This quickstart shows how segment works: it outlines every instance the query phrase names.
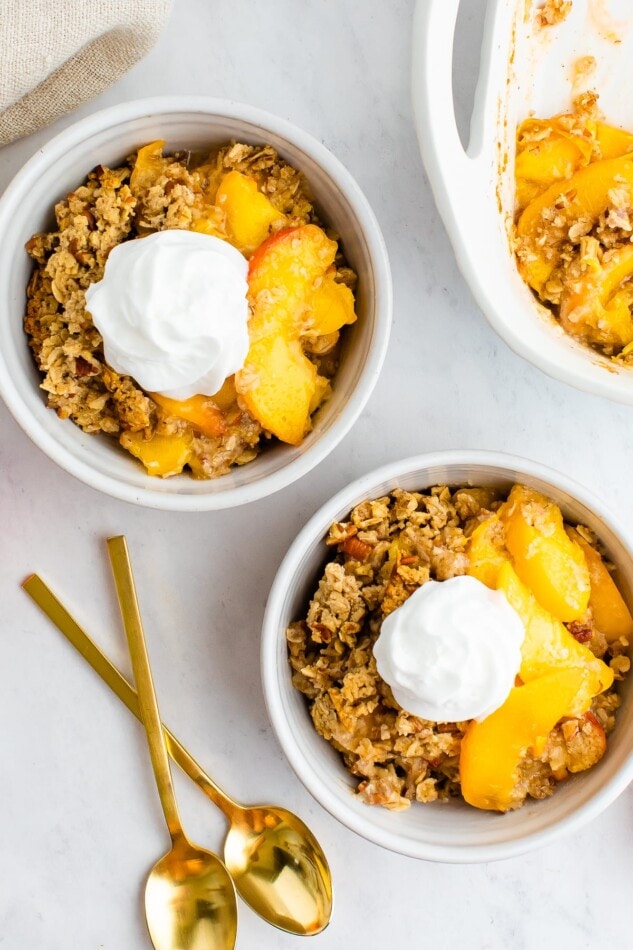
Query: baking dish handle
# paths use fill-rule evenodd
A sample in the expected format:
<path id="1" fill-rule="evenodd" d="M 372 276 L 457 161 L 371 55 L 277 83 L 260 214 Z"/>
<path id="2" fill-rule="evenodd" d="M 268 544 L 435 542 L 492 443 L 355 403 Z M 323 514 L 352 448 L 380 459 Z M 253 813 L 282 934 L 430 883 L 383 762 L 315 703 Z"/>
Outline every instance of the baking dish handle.
<path id="1" fill-rule="evenodd" d="M 455 118 L 452 79 L 453 45 L 456 21 L 460 0 L 417 0 L 414 16 L 413 32 L 412 85 L 413 110 L 424 163 L 431 181 L 459 182 L 464 174 L 468 174 L 468 159 L 461 142 Z"/>
<path id="2" fill-rule="evenodd" d="M 461 0 L 417 0 L 413 26 L 412 93 L 413 109 L 422 157 L 438 204 L 449 204 L 455 212 L 459 203 L 460 215 L 478 187 L 485 187 L 496 144 L 496 102 L 499 86 L 500 48 L 505 48 L 509 34 L 508 17 L 512 17 L 512 3 L 507 0 L 489 0 L 482 42 L 481 67 L 474 103 L 468 150 L 463 147 L 456 124 L 452 81 L 454 33 Z M 504 78 L 507 70 L 507 59 L 503 59 Z"/>

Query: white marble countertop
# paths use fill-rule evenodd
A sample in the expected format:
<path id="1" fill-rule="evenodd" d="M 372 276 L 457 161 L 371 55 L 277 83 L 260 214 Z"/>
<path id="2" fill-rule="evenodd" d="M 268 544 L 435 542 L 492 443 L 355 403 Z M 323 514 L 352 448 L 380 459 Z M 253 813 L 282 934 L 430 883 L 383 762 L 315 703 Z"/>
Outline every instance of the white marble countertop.
<path id="1" fill-rule="evenodd" d="M 454 866 L 418 862 L 379 849 L 342 827 L 310 797 L 287 764 L 268 723 L 259 679 L 259 632 L 267 591 L 289 541 L 311 513 L 347 481 L 387 460 L 430 450 L 465 447 L 508 450 L 565 470 L 609 500 L 627 518 L 633 517 L 633 446 L 626 434 L 633 412 L 552 381 L 509 351 L 490 329 L 460 276 L 423 173 L 411 120 L 409 89 L 411 0 L 274 0 L 177 0 L 171 24 L 153 53 L 81 114 L 113 103 L 151 94 L 198 93 L 230 97 L 263 107 L 300 124 L 334 151 L 357 179 L 375 209 L 390 251 L 395 289 L 395 317 L 391 344 L 381 381 L 356 428 L 317 470 L 282 493 L 241 509 L 193 516 L 145 510 L 109 499 L 82 485 L 43 456 L 0 405 L 0 576 L 3 623 L 0 675 L 0 799 L 3 823 L 0 863 L 0 946 L 13 950 L 139 950 L 148 946 L 140 899 L 145 872 L 167 846 L 142 731 L 18 588 L 30 571 L 42 572 L 117 663 L 129 668 L 104 549 L 104 537 L 125 531 L 132 549 L 163 717 L 213 775 L 242 801 L 273 800 L 294 809 L 306 819 L 328 852 L 336 891 L 332 924 L 313 944 L 321 950 L 355 947 L 530 948 L 618 948 L 631 945 L 628 900 L 633 864 L 633 787 L 577 836 L 535 853 L 496 865 Z M 175 777 L 185 823 L 195 841 L 220 851 L 225 821 L 179 773 Z M 238 950 L 306 947 L 306 941 L 274 931 L 241 904 Z M 467 0 L 474 21 L 459 45 L 458 77 L 465 101 L 474 81 L 480 0 Z M 0 152 L 0 190 L 37 147 L 77 115 Z"/>

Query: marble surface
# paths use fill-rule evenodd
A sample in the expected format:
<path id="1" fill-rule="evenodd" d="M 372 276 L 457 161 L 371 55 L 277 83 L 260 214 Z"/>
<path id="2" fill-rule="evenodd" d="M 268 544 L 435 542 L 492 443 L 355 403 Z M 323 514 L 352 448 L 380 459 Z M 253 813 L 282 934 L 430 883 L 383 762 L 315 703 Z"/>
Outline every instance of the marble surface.
<path id="1" fill-rule="evenodd" d="M 409 87 L 411 0 L 276 0 L 273 5 L 244 0 L 177 0 L 169 28 L 152 54 L 82 113 L 150 93 L 203 93 L 230 97 L 269 109 L 303 126 L 338 154 L 364 189 L 382 225 L 392 262 L 395 291 L 394 331 L 382 378 L 356 428 L 317 470 L 281 494 L 238 510 L 197 515 L 159 513 L 111 500 L 80 484 L 45 458 L 0 405 L 0 583 L 3 621 L 0 673 L 0 796 L 3 824 L 0 852 L 0 946 L 9 950 L 133 950 L 148 947 L 141 906 L 141 881 L 167 844 L 141 730 L 23 594 L 18 584 L 33 569 L 45 575 L 116 662 L 129 668 L 104 549 L 104 537 L 125 531 L 131 545 L 164 719 L 227 789 L 245 801 L 267 799 L 283 803 L 306 818 L 329 853 L 336 890 L 333 923 L 313 944 L 319 948 L 427 946 L 476 949 L 622 948 L 630 944 L 627 899 L 633 866 L 633 788 L 581 833 L 554 846 L 501 864 L 459 867 L 418 862 L 378 849 L 337 824 L 304 790 L 286 763 L 268 722 L 259 681 L 258 638 L 267 591 L 289 541 L 316 507 L 350 479 L 390 459 L 429 450 L 464 447 L 508 450 L 568 471 L 632 519 L 633 444 L 625 436 L 633 411 L 565 387 L 516 357 L 491 331 L 461 278 L 422 170 L 410 115 Z M 184 819 L 193 839 L 216 850 L 222 847 L 224 820 L 184 778 L 175 776 Z M 465 116 L 475 77 L 481 0 L 469 0 L 456 60 L 460 116 Z M 273 931 L 242 904 L 238 950 L 306 947 L 305 940 Z M 0 152 L 0 188 L 52 132 L 70 123 L 74 116 Z"/>

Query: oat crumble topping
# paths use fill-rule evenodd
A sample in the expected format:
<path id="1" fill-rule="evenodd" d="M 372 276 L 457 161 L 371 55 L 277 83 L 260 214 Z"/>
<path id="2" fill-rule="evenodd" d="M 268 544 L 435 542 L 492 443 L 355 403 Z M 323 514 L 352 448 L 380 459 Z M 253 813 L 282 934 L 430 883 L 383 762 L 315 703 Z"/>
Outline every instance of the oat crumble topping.
<path id="1" fill-rule="evenodd" d="M 189 229 L 207 212 L 222 175 L 233 170 L 251 175 L 276 209 L 285 215 L 284 228 L 319 222 L 307 183 L 301 173 L 283 161 L 272 147 L 232 143 L 201 159 L 183 152 L 164 159 L 154 175 L 135 171 L 136 153 L 118 168 L 95 167 L 84 182 L 55 206 L 55 227 L 33 236 L 26 246 L 35 266 L 27 289 L 25 331 L 43 380 L 49 406 L 63 419 L 70 419 L 88 433 L 108 433 L 125 445 L 131 434 L 140 433 L 143 439 L 187 432 L 193 446 L 193 458 L 188 464 L 194 477 L 211 478 L 227 473 L 232 466 L 250 462 L 269 440 L 259 423 L 242 406 L 238 397 L 224 412 L 224 433 L 213 438 L 164 410 L 129 377 L 120 375 L 105 364 L 101 337 L 85 308 L 86 288 L 102 278 L 108 254 L 117 244 L 168 228 Z M 327 346 L 322 337 L 313 347 L 306 345 L 306 351 L 322 376 L 332 378 L 338 365 L 337 337 Z M 339 253 L 336 279 L 353 289 L 356 277 Z M 227 237 L 220 215 L 216 220 L 218 236 Z"/>
<path id="2" fill-rule="evenodd" d="M 460 796 L 459 767 L 460 744 L 468 722 L 432 723 L 406 712 L 395 700 L 388 684 L 379 676 L 372 650 L 384 618 L 429 579 L 441 580 L 466 573 L 470 561 L 465 551 L 470 533 L 506 500 L 491 489 L 437 486 L 421 493 L 397 489 L 387 496 L 357 504 L 346 521 L 332 525 L 325 540 L 331 551 L 304 619 L 291 623 L 286 632 L 293 685 L 305 695 L 316 730 L 340 752 L 347 768 L 357 780 L 357 792 L 366 803 L 396 810 L 406 808 L 413 802 L 444 800 Z M 596 762 L 604 750 L 604 735 L 613 729 L 620 698 L 614 687 L 594 698 L 590 713 L 577 719 L 566 718 L 554 728 L 541 755 L 524 755 L 512 807 L 518 807 L 529 797 L 540 800 L 552 794 L 558 781 Z M 624 653 L 628 644 L 609 644 L 588 618 L 586 625 L 569 631 L 613 667 L 618 680 L 629 670 L 630 662 Z M 591 531 L 579 526 L 584 538 L 595 544 Z"/>

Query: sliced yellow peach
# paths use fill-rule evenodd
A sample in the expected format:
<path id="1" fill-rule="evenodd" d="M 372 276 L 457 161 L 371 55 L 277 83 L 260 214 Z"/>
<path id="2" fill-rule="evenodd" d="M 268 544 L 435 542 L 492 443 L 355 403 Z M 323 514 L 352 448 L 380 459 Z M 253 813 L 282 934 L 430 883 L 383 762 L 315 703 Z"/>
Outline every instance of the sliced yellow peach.
<path id="1" fill-rule="evenodd" d="M 515 485 L 499 513 L 505 529 L 505 543 L 513 559 L 516 573 L 542 606 L 560 621 L 569 622 L 583 617 L 588 605 L 590 590 L 589 573 L 582 550 L 566 534 L 560 509 L 550 499 L 536 491 L 521 485 Z"/>
<path id="2" fill-rule="evenodd" d="M 498 585 L 499 573 L 503 565 L 509 561 L 509 554 L 505 545 L 505 537 L 504 528 L 499 516 L 495 513 L 476 527 L 469 538 L 466 551 L 469 561 L 468 574 L 476 578 L 491 589 L 496 589 Z"/>
<path id="3" fill-rule="evenodd" d="M 577 706 L 577 696 L 586 691 L 585 681 L 588 674 L 581 668 L 555 670 L 526 684 L 512 688 L 504 704 L 481 722 L 471 721 L 462 740 L 460 754 L 460 777 L 462 794 L 468 803 L 480 809 L 506 811 L 513 805 L 521 760 L 530 749 L 543 748 L 548 735 L 557 723 Z"/>
<path id="4" fill-rule="evenodd" d="M 580 279 L 566 286 L 560 300 L 560 320 L 567 332 L 585 342 L 611 346 L 620 349 L 633 341 L 633 322 L 629 305 L 633 302 L 633 285 L 630 280 L 633 275 L 633 245 L 628 245 L 613 251 L 607 260 L 601 263 L 596 261 L 589 265 Z"/>
<path id="5" fill-rule="evenodd" d="M 253 311 L 249 324 L 251 341 L 272 332 L 280 332 L 287 337 L 300 333 L 303 317 L 315 288 L 316 281 L 324 275 L 333 262 L 337 251 L 337 243 L 329 239 L 323 230 L 315 225 L 306 225 L 295 228 L 284 229 L 271 236 L 258 248 L 250 259 L 248 276 L 249 296 Z"/>
<path id="6" fill-rule="evenodd" d="M 144 439 L 141 433 L 135 432 L 123 432 L 120 438 L 121 445 L 134 456 L 140 460 L 145 467 L 149 475 L 162 477 L 166 478 L 181 472 L 191 457 L 192 453 L 191 435 L 154 435 L 149 439 Z"/>
<path id="7" fill-rule="evenodd" d="M 522 583 L 509 562 L 499 570 L 498 589 L 502 591 L 523 622 L 525 629 L 525 635 L 521 650 L 522 659 L 519 674 L 522 681 L 526 683 L 543 676 L 557 669 L 580 666 L 587 674 L 584 690 L 578 693 L 577 703 L 568 715 L 582 715 L 589 706 L 593 697 L 608 688 L 613 683 L 613 671 L 586 646 L 575 639 L 564 625 L 540 605 L 530 590 Z"/>
<path id="8" fill-rule="evenodd" d="M 236 404 L 237 396 L 235 385 L 235 377 L 231 374 L 224 382 L 220 390 L 211 397 L 213 401 L 221 410 L 226 411 Z"/>
<path id="9" fill-rule="evenodd" d="M 137 195 L 152 186 L 164 172 L 164 170 L 168 164 L 168 160 L 163 157 L 163 148 L 166 143 L 162 140 L 157 140 L 139 149 L 137 153 L 130 179 L 130 188 L 133 194 Z"/>
<path id="10" fill-rule="evenodd" d="M 282 441 L 294 445 L 301 443 L 309 425 L 310 409 L 316 389 L 317 370 L 315 366 L 304 354 L 298 339 L 286 339 L 280 334 L 269 334 L 252 343 L 243 368 L 236 375 L 236 387 L 248 411 L 264 428 Z"/>
<path id="11" fill-rule="evenodd" d="M 223 435 L 226 431 L 226 425 L 222 412 L 215 403 L 214 398 L 201 395 L 195 395 L 185 400 L 177 400 L 166 397 L 158 393 L 150 393 L 151 398 L 162 408 L 165 413 L 187 421 L 206 435 L 214 438 Z"/>
<path id="12" fill-rule="evenodd" d="M 556 119 L 552 120 L 527 120 L 518 128 L 518 147 L 515 162 L 515 173 L 517 185 L 517 200 L 519 207 L 523 208 L 531 201 L 555 182 L 570 178 L 578 168 L 585 166 L 590 162 L 592 151 L 592 140 L 589 134 L 585 137 L 579 134 L 574 134 L 560 127 Z M 539 131 L 543 137 L 535 141 L 531 140 L 522 148 L 520 143 L 522 135 L 526 133 L 532 134 Z"/>
<path id="13" fill-rule="evenodd" d="M 354 323 L 357 319 L 354 308 L 354 296 L 349 287 L 335 280 L 333 274 L 326 274 L 321 284 L 316 289 L 312 295 L 306 320 L 307 330 L 319 336 L 325 336 L 340 330 L 343 326 Z"/>
<path id="14" fill-rule="evenodd" d="M 607 159 L 620 157 L 628 153 L 633 151 L 633 134 L 627 132 L 620 128 L 598 122 L 596 125 L 596 139 L 600 152 L 601 159 Z"/>
<path id="15" fill-rule="evenodd" d="M 598 551 L 574 528 L 567 527 L 568 535 L 582 548 L 589 569 L 591 589 L 589 604 L 596 627 L 603 633 L 610 643 L 623 637 L 629 640 L 633 635 L 633 618 L 611 575 Z"/>
<path id="16" fill-rule="evenodd" d="M 278 211 L 266 196 L 258 190 L 257 182 L 251 177 L 234 170 L 224 176 L 218 188 L 215 199 L 216 205 L 225 213 L 228 233 L 232 243 L 245 254 L 249 255 L 267 239 L 272 225 L 281 226 L 285 220 L 285 215 Z"/>
<path id="17" fill-rule="evenodd" d="M 315 382 L 315 390 L 312 397 L 309 408 L 309 414 L 312 415 L 316 410 L 331 394 L 331 385 L 329 379 L 317 374 Z"/>
<path id="18" fill-rule="evenodd" d="M 316 367 L 304 354 L 299 337 L 305 326 L 313 296 L 333 262 L 338 246 L 316 225 L 307 225 L 281 231 L 273 235 L 256 250 L 249 263 L 249 300 L 253 309 L 249 324 L 250 349 L 243 368 L 235 377 L 236 390 L 252 416 L 266 429 L 283 441 L 298 445 L 309 426 L 310 414 L 314 409 L 318 388 Z"/>
<path id="19" fill-rule="evenodd" d="M 522 242 L 519 258 L 519 270 L 524 279 L 537 293 L 541 293 L 558 261 L 562 245 L 567 239 L 568 226 L 583 218 L 595 223 L 600 215 L 606 212 L 610 204 L 610 193 L 624 189 L 633 205 L 633 157 L 626 155 L 622 157 L 595 162 L 584 168 L 579 169 L 570 179 L 553 184 L 529 204 L 520 216 L 517 226 L 517 233 Z M 553 234 L 552 220 L 559 220 L 562 224 L 556 228 L 556 238 L 548 241 L 542 239 L 546 229 L 551 239 Z"/>

